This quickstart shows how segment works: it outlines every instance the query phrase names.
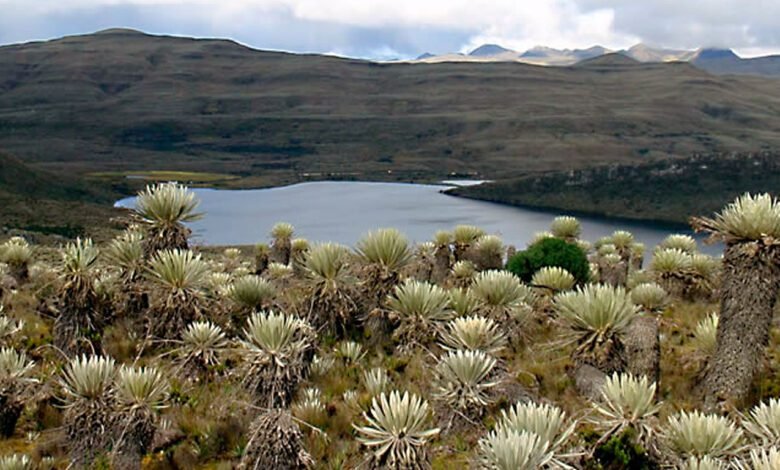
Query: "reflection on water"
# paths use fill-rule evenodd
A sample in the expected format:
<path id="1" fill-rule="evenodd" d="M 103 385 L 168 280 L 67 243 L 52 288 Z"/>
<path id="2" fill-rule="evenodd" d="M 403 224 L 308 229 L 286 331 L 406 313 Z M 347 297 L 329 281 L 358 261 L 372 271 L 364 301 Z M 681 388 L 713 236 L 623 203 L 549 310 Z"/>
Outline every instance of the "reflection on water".
<path id="1" fill-rule="evenodd" d="M 205 212 L 205 218 L 191 224 L 197 243 L 216 245 L 251 244 L 267 240 L 270 229 L 276 222 L 285 221 L 295 225 L 296 235 L 312 241 L 332 241 L 352 245 L 367 231 L 383 227 L 394 227 L 404 232 L 412 241 L 419 242 L 429 240 L 437 230 L 450 230 L 458 224 L 476 225 L 490 233 L 500 235 L 506 243 L 522 248 L 538 232 L 548 230 L 552 219 L 561 213 L 531 210 L 449 196 L 439 192 L 447 186 L 389 183 L 348 182 L 310 182 L 283 187 L 255 190 L 232 190 L 194 189 L 201 201 L 200 211 Z M 580 217 L 583 230 L 582 238 L 593 241 L 618 229 L 630 230 L 639 241 L 651 248 L 672 232 L 668 227 L 600 218 Z M 132 207 L 133 197 L 116 202 L 119 206 Z M 701 247 L 707 253 L 718 254 L 721 247 Z"/>

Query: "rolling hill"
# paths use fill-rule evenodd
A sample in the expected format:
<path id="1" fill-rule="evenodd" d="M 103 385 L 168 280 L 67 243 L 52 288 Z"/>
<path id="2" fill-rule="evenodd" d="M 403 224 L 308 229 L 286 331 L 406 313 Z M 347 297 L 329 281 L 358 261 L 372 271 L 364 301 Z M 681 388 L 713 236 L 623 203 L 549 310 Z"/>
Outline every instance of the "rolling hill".
<path id="1" fill-rule="evenodd" d="M 653 157 L 686 156 L 694 152 L 761 150 L 780 146 L 780 97 L 775 82 L 756 78 L 715 77 L 686 64 L 627 63 L 606 55 L 587 66 L 553 68 L 510 63 L 480 64 L 383 64 L 321 56 L 258 51 L 228 41 L 152 36 L 132 31 L 112 30 L 104 33 L 0 48 L 0 146 L 37 167 L 74 174 L 102 171 L 162 169 L 287 177 L 307 173 L 351 173 L 370 178 L 413 178 L 475 172 L 491 178 L 564 167 L 577 168 L 603 162 L 634 162 Z"/>
<path id="2" fill-rule="evenodd" d="M 458 188 L 448 191 L 455 195 L 514 205 L 562 210 L 567 212 L 684 224 L 694 215 L 709 215 L 718 211 L 746 191 L 776 193 L 780 183 L 780 153 L 774 152 L 743 153 L 694 155 L 685 159 L 661 160 L 633 165 L 604 165 L 583 170 L 550 172 L 545 174 L 502 180 L 476 186 Z"/>
<path id="3" fill-rule="evenodd" d="M 15 156 L 0 150 L 0 191 L 31 198 L 40 198 L 64 200 L 92 200 L 101 198 L 101 192 L 67 176 L 59 176 L 31 168 Z"/>
<path id="4" fill-rule="evenodd" d="M 617 54 L 602 55 L 569 67 L 545 67 L 516 63 L 387 64 L 315 55 L 300 55 L 255 50 L 230 41 L 158 36 L 127 30 L 112 30 L 51 41 L 0 47 L 0 145 L 33 170 L 70 178 L 109 173 L 122 179 L 90 180 L 128 190 L 121 172 L 163 170 L 216 173 L 239 176 L 224 183 L 232 187 L 262 186 L 311 179 L 431 180 L 454 174 L 494 179 L 508 179 L 560 170 L 576 170 L 609 163 L 633 165 L 659 158 L 682 158 L 695 153 L 746 152 L 780 149 L 780 93 L 774 80 L 752 77 L 714 76 L 687 63 L 641 63 Z"/>
<path id="5" fill-rule="evenodd" d="M 86 234 L 87 229 L 101 225 L 105 228 L 105 221 L 114 213 L 110 209 L 114 197 L 111 191 L 92 186 L 69 176 L 57 175 L 31 168 L 16 157 L 6 152 L 0 151 L 0 225 L 0 229 L 20 229 L 48 234 L 71 236 Z"/>

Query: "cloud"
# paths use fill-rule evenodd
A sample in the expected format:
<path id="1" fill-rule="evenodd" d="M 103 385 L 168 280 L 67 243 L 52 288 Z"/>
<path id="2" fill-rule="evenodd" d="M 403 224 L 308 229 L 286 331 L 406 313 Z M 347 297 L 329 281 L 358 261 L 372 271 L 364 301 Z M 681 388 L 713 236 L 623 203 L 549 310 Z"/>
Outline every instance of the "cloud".
<path id="1" fill-rule="evenodd" d="M 466 49 L 486 43 L 498 43 L 517 50 L 523 50 L 539 45 L 560 48 L 568 48 L 587 47 L 598 44 L 617 49 L 629 46 L 637 42 L 638 38 L 634 35 L 616 32 L 613 27 L 614 13 L 611 9 L 601 8 L 588 11 L 583 10 L 573 2 L 547 1 L 536 4 L 533 9 L 519 9 L 513 14 L 498 18 L 483 31 L 472 37 Z"/>
<path id="2" fill-rule="evenodd" d="M 638 36 L 646 43 L 682 48 L 713 47 L 730 47 L 748 52 L 773 51 L 780 50 L 780 3 L 775 0 L 665 0 L 639 1 L 606 0 L 581 0 L 584 8 L 607 8 L 614 12 L 614 28 L 617 33 L 629 33 Z"/>
<path id="3" fill-rule="evenodd" d="M 229 37 L 254 47 L 306 52 L 328 52 L 352 56 L 380 58 L 411 57 L 425 51 L 436 53 L 467 50 L 489 41 L 520 50 L 537 45 L 557 47 L 588 47 L 597 43 L 612 48 L 623 48 L 640 41 L 670 47 L 728 46 L 752 53 L 780 50 L 780 2 L 773 0 L 488 0 L 481 2 L 460 0 L 0 0 L 0 43 L 52 38 L 68 34 L 84 33 L 115 26 L 131 27 L 149 32 L 198 36 Z"/>

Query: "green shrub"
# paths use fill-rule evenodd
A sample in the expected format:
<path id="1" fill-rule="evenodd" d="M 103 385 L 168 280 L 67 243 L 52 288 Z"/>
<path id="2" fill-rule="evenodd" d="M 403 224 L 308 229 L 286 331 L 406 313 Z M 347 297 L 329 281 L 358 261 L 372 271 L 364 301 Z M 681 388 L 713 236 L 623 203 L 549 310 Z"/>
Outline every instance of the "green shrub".
<path id="1" fill-rule="evenodd" d="M 653 464 L 647 456 L 645 450 L 635 442 L 635 434 L 629 430 L 618 436 L 611 437 L 608 441 L 597 448 L 594 453 L 594 459 L 587 467 L 588 469 L 599 470 L 626 469 L 647 470 L 658 469 L 657 465 Z"/>
<path id="2" fill-rule="evenodd" d="M 526 282 L 530 282 L 534 274 L 543 267 L 560 267 L 566 270 L 574 276 L 578 283 L 588 282 L 589 276 L 589 264 L 585 252 L 577 245 L 554 238 L 544 238 L 531 245 L 525 250 L 517 253 L 507 262 L 507 269 Z"/>

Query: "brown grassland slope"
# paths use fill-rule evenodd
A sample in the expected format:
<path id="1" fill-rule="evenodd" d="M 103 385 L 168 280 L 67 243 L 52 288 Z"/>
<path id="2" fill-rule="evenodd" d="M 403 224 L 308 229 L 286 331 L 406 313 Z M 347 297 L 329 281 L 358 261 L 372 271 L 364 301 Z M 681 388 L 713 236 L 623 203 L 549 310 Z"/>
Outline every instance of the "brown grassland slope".
<path id="1" fill-rule="evenodd" d="M 323 56 L 257 51 L 229 41 L 153 36 L 126 30 L 111 30 L 97 34 L 0 48 L 0 146 L 36 166 L 70 173 L 158 169 L 230 173 L 246 176 L 271 174 L 284 179 L 304 173 L 347 171 L 362 178 L 387 178 L 388 169 L 398 178 L 437 176 L 452 172 L 477 172 L 491 178 L 514 176 L 531 171 L 581 167 L 600 162 L 634 162 L 657 156 L 687 156 L 693 152 L 762 150 L 780 144 L 780 102 L 776 81 L 752 77 L 715 77 L 688 64 L 641 64 L 606 56 L 572 67 L 551 68 L 517 64 L 382 64 Z"/>
<path id="2" fill-rule="evenodd" d="M 0 150 L 0 228 L 10 228 L 71 237 L 84 234 L 88 227 L 95 235 L 102 231 L 94 227 L 107 227 L 106 219 L 113 215 L 110 204 L 112 200 L 111 191 L 91 186 L 72 176 L 57 174 L 32 168 L 14 156 Z"/>
<path id="3" fill-rule="evenodd" d="M 687 158 L 661 159 L 640 164 L 595 166 L 584 170 L 550 172 L 543 174 L 496 181 L 476 186 L 455 188 L 448 192 L 460 196 L 516 205 L 563 210 L 571 212 L 668 222 L 687 225 L 689 215 L 712 213 L 745 192 L 775 192 L 780 185 L 780 161 L 776 152 L 695 155 Z"/>

